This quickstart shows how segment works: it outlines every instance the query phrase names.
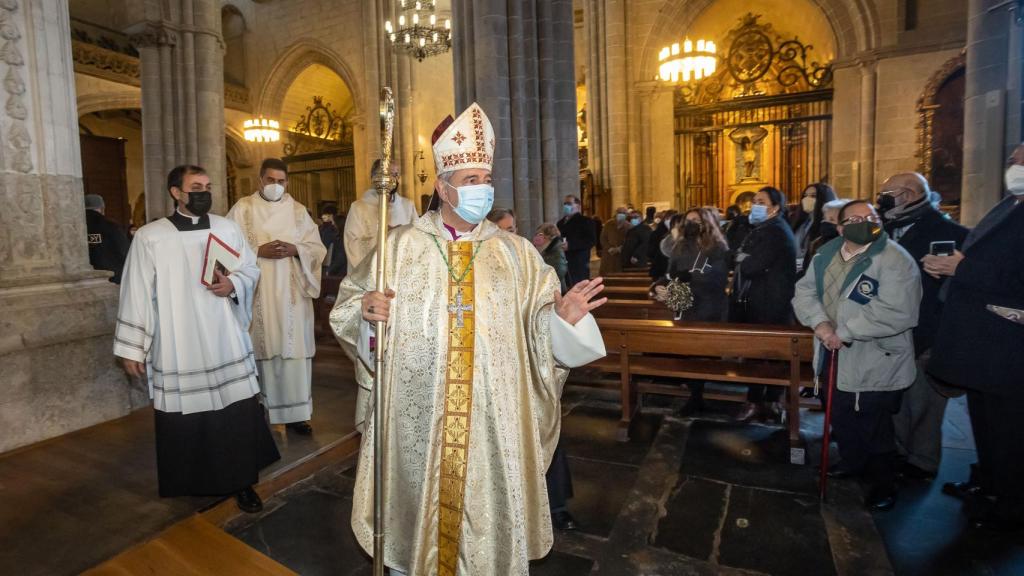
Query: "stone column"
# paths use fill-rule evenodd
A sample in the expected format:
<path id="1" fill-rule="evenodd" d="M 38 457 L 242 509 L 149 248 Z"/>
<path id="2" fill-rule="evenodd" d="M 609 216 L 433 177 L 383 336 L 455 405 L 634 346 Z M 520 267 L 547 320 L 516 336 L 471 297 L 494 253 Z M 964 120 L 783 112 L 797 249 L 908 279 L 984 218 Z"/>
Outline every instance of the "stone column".
<path id="1" fill-rule="evenodd" d="M 166 216 L 174 207 L 166 187 L 166 175 L 174 166 L 186 163 L 203 165 L 208 171 L 213 184 L 214 196 L 213 213 L 224 214 L 228 209 L 225 169 L 223 72 L 223 43 L 220 33 L 220 3 L 215 0 L 171 0 L 169 7 L 147 7 L 146 21 L 133 25 L 128 31 L 140 54 L 144 159 L 147 220 Z"/>
<path id="2" fill-rule="evenodd" d="M 456 106 L 458 112 L 474 101 L 479 102 L 494 124 L 496 135 L 495 170 L 496 205 L 516 208 L 520 229 L 532 231 L 541 223 L 557 218 L 562 196 L 578 192 L 578 156 L 576 132 L 575 74 L 573 54 L 573 9 L 571 0 L 453 0 L 453 51 Z"/>
<path id="3" fill-rule="evenodd" d="M 867 62 L 861 65 L 860 134 L 860 141 L 858 159 L 859 172 L 857 194 L 859 198 L 869 199 L 874 197 L 875 191 L 875 126 L 877 83 L 877 75 L 875 62 Z"/>
<path id="4" fill-rule="evenodd" d="M 612 206 L 623 206 L 631 200 L 632 192 L 629 188 L 629 119 L 627 93 L 626 49 L 627 45 L 626 30 L 626 0 L 607 0 L 604 7 L 603 38 L 605 45 L 605 77 L 603 85 L 606 105 L 605 109 L 607 126 L 605 143 L 608 149 L 608 160 L 606 177 L 612 191 Z"/>
<path id="5" fill-rule="evenodd" d="M 93 271 L 88 262 L 69 14 L 67 0 L 10 0 L 0 3 L 0 19 L 3 23 L 0 45 L 0 74 L 4 76 L 5 110 L 0 116 L 0 195 L 4 208 L 0 214 L 0 389 L 0 453 L 122 415 L 146 402 L 145 392 L 133 391 L 112 357 L 111 338 L 116 313 L 117 287 L 108 282 L 109 273 Z"/>
<path id="6" fill-rule="evenodd" d="M 603 44 L 599 35 L 600 27 L 600 9 L 603 3 L 596 0 L 585 0 L 584 5 L 584 30 L 586 35 L 588 52 L 586 87 L 587 102 L 588 166 L 593 175 L 595 191 L 602 196 L 609 193 L 604 177 L 606 145 L 603 136 L 603 124 L 604 118 L 602 89 L 604 82 L 601 57 Z"/>
<path id="7" fill-rule="evenodd" d="M 1009 28 L 1013 26 L 1011 13 L 1001 10 L 989 13 L 989 8 L 995 3 L 991 0 L 969 0 L 964 113 L 965 118 L 964 135 L 961 222 L 969 226 L 976 224 L 992 206 L 998 202 L 1003 192 L 1003 164 L 1008 152 L 1006 126 L 1008 117 L 1006 91 L 1009 74 L 1008 61 L 1015 58 L 1009 57 Z M 1012 117 L 1019 117 L 1020 100 L 1009 104 L 1017 109 Z"/>

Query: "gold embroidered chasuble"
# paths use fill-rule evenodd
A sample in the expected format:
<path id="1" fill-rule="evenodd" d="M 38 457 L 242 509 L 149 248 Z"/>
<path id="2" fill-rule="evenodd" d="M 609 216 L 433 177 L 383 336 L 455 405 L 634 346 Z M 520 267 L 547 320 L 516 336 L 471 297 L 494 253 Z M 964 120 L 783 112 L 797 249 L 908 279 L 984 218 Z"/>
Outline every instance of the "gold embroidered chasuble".
<path id="1" fill-rule="evenodd" d="M 553 359 L 549 326 L 558 279 L 527 239 L 505 233 L 486 220 L 459 242 L 449 242 L 437 213 L 428 213 L 412 225 L 393 231 L 389 237 L 389 285 L 396 293 L 386 340 L 385 405 L 385 563 L 412 576 L 440 574 L 479 575 L 528 574 L 528 560 L 545 556 L 553 543 L 544 475 L 557 441 L 560 423 L 560 396 L 566 373 Z M 366 421 L 354 495 L 352 527 L 363 549 L 372 552 L 373 499 L 372 484 L 374 425 L 369 401 L 372 379 L 356 354 L 361 318 L 360 298 L 373 286 L 374 258 L 368 258 L 342 285 L 330 321 L 344 349 L 357 364 L 361 400 L 356 407 Z"/>

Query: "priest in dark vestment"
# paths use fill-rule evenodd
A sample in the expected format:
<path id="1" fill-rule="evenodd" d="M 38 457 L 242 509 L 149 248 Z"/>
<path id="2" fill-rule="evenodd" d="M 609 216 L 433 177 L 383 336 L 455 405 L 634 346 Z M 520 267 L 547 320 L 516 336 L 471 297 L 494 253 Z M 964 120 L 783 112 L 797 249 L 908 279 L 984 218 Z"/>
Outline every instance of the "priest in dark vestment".
<path id="1" fill-rule="evenodd" d="M 239 507 L 246 512 L 259 512 L 263 504 L 252 487 L 258 480 L 259 470 L 280 458 L 260 404 L 255 356 L 248 330 L 252 314 L 252 300 L 260 274 L 256 259 L 237 222 L 208 213 L 212 203 L 209 177 L 200 166 L 178 166 L 168 174 L 167 188 L 177 204 L 173 215 L 153 222 L 137 230 L 124 268 L 114 342 L 114 354 L 121 359 L 128 375 L 146 379 L 154 405 L 159 493 L 164 497 L 191 495 L 235 495 Z M 208 244 L 214 236 L 239 256 L 231 267 L 213 273 L 213 281 L 202 282 Z"/>

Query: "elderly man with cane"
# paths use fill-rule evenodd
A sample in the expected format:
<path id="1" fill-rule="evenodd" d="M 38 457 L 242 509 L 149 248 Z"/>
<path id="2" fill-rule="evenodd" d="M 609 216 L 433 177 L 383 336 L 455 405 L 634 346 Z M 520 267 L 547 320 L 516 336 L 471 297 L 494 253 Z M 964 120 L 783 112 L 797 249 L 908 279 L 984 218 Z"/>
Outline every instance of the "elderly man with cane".
<path id="1" fill-rule="evenodd" d="M 822 246 L 804 277 L 796 285 L 793 307 L 799 322 L 814 329 L 820 344 L 816 356 L 819 375 L 828 351 L 838 351 L 832 422 L 842 461 L 828 474 L 833 477 L 862 476 L 870 488 L 865 503 L 872 510 L 889 510 L 894 506 L 896 497 L 895 464 L 896 449 L 892 416 L 899 410 L 902 391 L 913 383 L 916 373 L 912 329 L 917 323 L 922 290 L 918 268 L 909 254 L 882 231 L 878 215 L 869 203 L 861 200 L 848 203 L 840 212 L 838 229 L 841 236 Z"/>

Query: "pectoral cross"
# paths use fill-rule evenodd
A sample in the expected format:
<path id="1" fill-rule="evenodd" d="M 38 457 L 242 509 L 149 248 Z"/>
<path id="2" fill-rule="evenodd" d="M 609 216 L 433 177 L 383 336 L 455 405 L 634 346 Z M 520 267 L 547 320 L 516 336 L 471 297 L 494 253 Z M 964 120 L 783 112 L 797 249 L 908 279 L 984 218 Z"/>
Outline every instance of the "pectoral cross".
<path id="1" fill-rule="evenodd" d="M 473 305 L 463 303 L 463 294 L 461 290 L 459 290 L 456 296 L 456 303 L 449 306 L 449 312 L 456 315 L 457 328 L 464 328 L 464 312 L 473 312 Z"/>

